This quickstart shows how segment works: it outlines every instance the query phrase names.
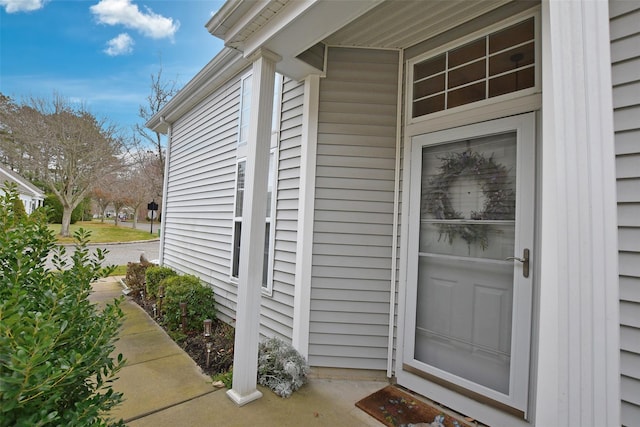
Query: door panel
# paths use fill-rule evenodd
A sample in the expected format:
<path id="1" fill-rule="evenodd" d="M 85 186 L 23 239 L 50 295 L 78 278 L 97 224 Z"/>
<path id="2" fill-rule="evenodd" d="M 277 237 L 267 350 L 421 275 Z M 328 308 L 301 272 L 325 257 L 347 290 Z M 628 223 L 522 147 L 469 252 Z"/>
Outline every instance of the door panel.
<path id="1" fill-rule="evenodd" d="M 434 258 L 421 256 L 419 271 L 418 298 L 415 345 L 415 359 L 435 367 L 504 393 L 509 393 L 509 366 L 510 360 L 512 293 L 509 284 L 512 280 L 512 268 L 490 264 L 480 264 L 476 262 Z"/>
<path id="2" fill-rule="evenodd" d="M 527 114 L 414 137 L 412 141 L 411 192 L 407 300 L 404 363 L 430 376 L 440 378 L 473 395 L 481 394 L 489 400 L 526 412 L 528 389 L 532 278 L 524 276 L 521 262 L 507 257 L 520 257 L 524 248 L 533 249 L 534 165 L 534 114 Z"/>

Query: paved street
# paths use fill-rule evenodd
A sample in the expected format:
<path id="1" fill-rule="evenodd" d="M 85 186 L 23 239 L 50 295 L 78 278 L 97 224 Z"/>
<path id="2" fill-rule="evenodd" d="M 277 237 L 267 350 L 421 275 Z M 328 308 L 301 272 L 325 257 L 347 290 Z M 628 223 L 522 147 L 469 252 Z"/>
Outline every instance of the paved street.
<path id="1" fill-rule="evenodd" d="M 138 262 L 142 253 L 149 260 L 159 259 L 159 239 L 151 241 L 136 242 L 128 243 L 106 244 L 96 244 L 88 245 L 89 249 L 94 251 L 97 248 L 105 249 L 109 252 L 106 256 L 105 262 L 102 265 L 125 265 L 129 262 Z M 73 246 L 67 246 L 68 256 L 73 252 Z M 54 267 L 50 261 L 46 264 L 50 268 Z"/>

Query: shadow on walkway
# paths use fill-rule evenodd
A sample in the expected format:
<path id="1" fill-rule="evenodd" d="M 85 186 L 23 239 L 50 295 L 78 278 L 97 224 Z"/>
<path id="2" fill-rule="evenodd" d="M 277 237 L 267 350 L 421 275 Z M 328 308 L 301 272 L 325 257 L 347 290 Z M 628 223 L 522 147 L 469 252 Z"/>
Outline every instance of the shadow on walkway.
<path id="1" fill-rule="evenodd" d="M 121 306 L 126 316 L 116 347 L 116 353 L 122 353 L 127 361 L 114 385 L 115 390 L 124 393 L 125 401 L 111 413 L 112 417 L 124 419 L 129 427 L 203 426 L 381 426 L 380 423 L 354 406 L 355 402 L 385 386 L 387 382 L 314 379 L 286 400 L 267 389 L 260 387 L 263 397 L 242 407 L 237 406 L 227 398 L 225 391 L 214 388 L 211 381 L 182 349 L 173 342 L 164 331 L 132 300 L 126 299 Z M 116 278 L 104 278 L 95 283 L 90 300 L 100 304 L 121 296 L 122 287 Z"/>

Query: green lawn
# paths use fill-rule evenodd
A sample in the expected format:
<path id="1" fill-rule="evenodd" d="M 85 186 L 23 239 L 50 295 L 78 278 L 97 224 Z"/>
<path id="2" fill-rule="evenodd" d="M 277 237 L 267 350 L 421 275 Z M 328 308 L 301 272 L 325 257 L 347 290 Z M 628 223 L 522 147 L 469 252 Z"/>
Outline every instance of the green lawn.
<path id="1" fill-rule="evenodd" d="M 132 229 L 124 226 L 116 226 L 112 223 L 102 223 L 98 221 L 88 221 L 84 222 L 78 222 L 71 225 L 71 235 L 81 228 L 91 232 L 90 243 L 127 242 L 141 240 L 149 240 L 158 237 L 156 233 L 152 234 L 148 231 Z M 61 224 L 50 224 L 48 227 L 58 235 L 60 231 Z M 58 243 L 74 243 L 74 238 L 63 238 L 58 236 Z"/>

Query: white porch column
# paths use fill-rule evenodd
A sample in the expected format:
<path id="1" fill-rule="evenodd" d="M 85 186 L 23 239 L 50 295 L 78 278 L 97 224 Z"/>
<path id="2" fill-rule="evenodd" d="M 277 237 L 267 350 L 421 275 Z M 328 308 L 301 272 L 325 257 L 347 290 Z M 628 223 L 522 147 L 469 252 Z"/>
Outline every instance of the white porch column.
<path id="1" fill-rule="evenodd" d="M 542 177 L 540 313 L 535 426 L 620 426 L 619 374 L 619 342 L 615 162 L 614 155 L 612 95 L 610 68 L 608 8 L 606 0 L 544 0 L 542 4 L 543 72 L 542 145 Z"/>
<path id="2" fill-rule="evenodd" d="M 293 332 L 292 344 L 308 361 L 309 340 L 311 277 L 313 241 L 313 231 L 315 196 L 316 158 L 317 154 L 320 75 L 310 75 L 305 79 L 303 109 L 300 185 L 298 219 L 298 232 L 296 250 L 295 286 L 294 305 Z"/>
<path id="3" fill-rule="evenodd" d="M 232 389 L 227 392 L 229 398 L 241 406 L 263 396 L 256 388 L 261 288 L 263 265 L 266 217 L 267 188 L 275 72 L 275 64 L 280 58 L 268 51 L 260 50 L 250 57 L 253 61 L 251 104 L 251 110 L 248 134 L 240 257 L 235 339 L 234 351 L 233 382 Z"/>

